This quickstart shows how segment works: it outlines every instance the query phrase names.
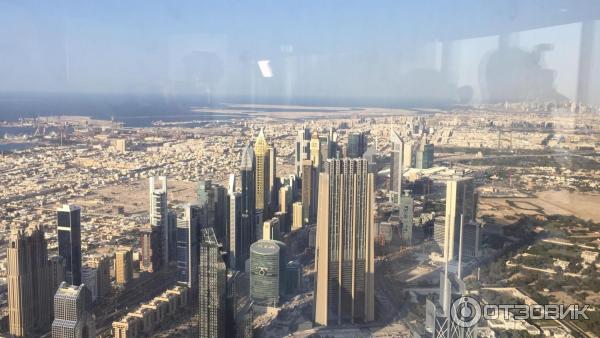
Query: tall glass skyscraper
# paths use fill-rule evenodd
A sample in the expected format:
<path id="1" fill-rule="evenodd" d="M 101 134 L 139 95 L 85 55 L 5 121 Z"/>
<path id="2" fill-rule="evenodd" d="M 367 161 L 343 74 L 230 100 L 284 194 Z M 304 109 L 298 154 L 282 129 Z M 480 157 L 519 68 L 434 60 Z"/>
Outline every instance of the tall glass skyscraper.
<path id="1" fill-rule="evenodd" d="M 390 202 L 395 203 L 399 203 L 399 199 L 402 194 L 402 181 L 404 158 L 403 160 L 404 152 L 404 142 L 402 138 L 398 132 L 392 129 L 390 132 L 390 142 L 392 147 L 391 152 L 390 177 L 390 185 L 389 192 Z"/>
<path id="2" fill-rule="evenodd" d="M 189 287 L 191 295 L 197 295 L 198 289 L 198 248 L 200 236 L 200 218 L 203 211 L 201 206 L 197 203 L 186 205 L 183 217 L 178 219 L 177 232 L 177 278 L 178 282 Z"/>
<path id="3" fill-rule="evenodd" d="M 65 258 L 66 279 L 68 283 L 77 286 L 81 284 L 81 226 L 80 221 L 81 211 L 80 207 L 72 205 L 65 205 L 57 209 L 57 222 L 59 255 Z"/>
<path id="4" fill-rule="evenodd" d="M 149 177 L 149 213 L 150 225 L 153 227 L 158 227 L 161 229 L 163 242 L 162 248 L 163 264 L 167 265 L 169 261 L 173 260 L 173 257 L 170 257 L 173 251 L 170 247 L 173 242 L 171 238 L 172 234 L 169 228 L 167 192 L 167 179 L 164 175 L 157 178 L 160 183 L 160 188 L 156 188 L 156 177 Z"/>
<path id="5" fill-rule="evenodd" d="M 319 204 L 317 222 L 317 238 L 315 258 L 316 269 L 315 310 L 315 323 L 323 325 L 374 321 L 374 199 L 375 189 L 374 174 L 368 172 L 368 161 L 363 159 L 346 159 L 338 160 L 330 159 L 325 164 L 325 172 L 320 174 L 319 185 Z"/>
<path id="6" fill-rule="evenodd" d="M 285 256 L 286 247 L 284 243 L 274 240 L 259 240 L 252 244 L 250 251 L 250 295 L 253 302 L 257 305 L 274 307 L 278 305 L 280 294 L 283 289 L 283 277 L 286 257 Z"/>
<path id="7" fill-rule="evenodd" d="M 241 197 L 241 224 L 239 233 L 241 244 L 238 261 L 245 262 L 249 257 L 250 246 L 256 239 L 256 191 L 255 178 L 256 164 L 253 148 L 249 145 L 243 150 L 240 169 Z"/>
<path id="8" fill-rule="evenodd" d="M 221 247 L 212 228 L 206 228 L 201 230 L 201 239 L 199 251 L 200 256 L 199 263 L 199 316 L 199 337 L 211 338 L 214 337 L 221 338 L 226 336 L 226 325 L 227 271 L 222 255 Z"/>

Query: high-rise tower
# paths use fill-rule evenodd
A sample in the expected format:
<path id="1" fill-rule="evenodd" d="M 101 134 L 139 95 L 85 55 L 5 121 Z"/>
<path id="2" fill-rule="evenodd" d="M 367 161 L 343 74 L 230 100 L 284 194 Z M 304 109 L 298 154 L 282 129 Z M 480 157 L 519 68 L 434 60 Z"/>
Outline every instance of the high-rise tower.
<path id="1" fill-rule="evenodd" d="M 311 133 L 309 128 L 304 127 L 300 130 L 299 130 L 296 138 L 295 151 L 295 175 L 300 178 L 302 171 L 302 161 L 309 159 L 310 155 L 310 145 Z"/>
<path id="2" fill-rule="evenodd" d="M 390 178 L 390 187 L 389 192 L 390 202 L 395 203 L 399 203 L 399 199 L 402 194 L 402 181 L 404 158 L 403 160 L 404 152 L 404 142 L 399 134 L 394 130 L 390 130 L 390 141 L 392 146 L 391 153 Z"/>
<path id="3" fill-rule="evenodd" d="M 157 180 L 161 183 L 160 188 L 156 188 L 156 177 L 149 177 L 149 215 L 151 227 L 159 227 L 161 231 L 163 264 L 166 266 L 171 259 L 172 261 L 174 257 L 169 257 L 173 251 L 170 248 L 171 241 L 169 236 L 173 234 L 169 230 L 167 192 L 167 178 L 164 176 L 159 176 Z"/>
<path id="4" fill-rule="evenodd" d="M 201 230 L 201 239 L 199 252 L 200 256 L 198 272 L 199 272 L 199 337 L 204 337 L 208 338 L 217 337 L 225 337 L 226 327 L 226 318 L 227 276 L 227 270 L 222 256 L 221 249 L 214 232 L 212 228 L 206 228 Z"/>
<path id="5" fill-rule="evenodd" d="M 197 295 L 198 289 L 198 248 L 200 236 L 201 219 L 204 208 L 198 203 L 192 203 L 185 206 L 184 216 L 178 219 L 177 232 L 177 277 L 178 282 L 187 286 L 190 288 L 190 294 L 194 296 Z"/>
<path id="6" fill-rule="evenodd" d="M 374 201 L 374 174 L 368 172 L 368 162 L 363 159 L 347 159 L 337 160 L 329 159 L 325 165 L 325 172 L 320 174 L 319 187 L 319 204 L 317 222 L 317 238 L 315 258 L 316 269 L 315 308 L 314 319 L 317 324 L 326 325 L 334 323 L 341 324 L 345 322 L 366 322 L 374 320 L 374 215 L 373 211 Z"/>
<path id="7" fill-rule="evenodd" d="M 249 258 L 250 246 L 256 239 L 256 194 L 255 177 L 256 165 L 253 148 L 249 145 L 243 150 L 240 168 L 241 198 L 241 220 L 239 236 L 240 246 L 240 252 L 236 253 L 238 262 L 244 262 Z M 242 270 L 242 267 L 237 268 Z"/>
<path id="8" fill-rule="evenodd" d="M 91 293 L 85 285 L 75 286 L 63 282 L 58 289 L 54 297 L 54 307 L 55 319 L 52 325 L 52 338 L 95 337 L 95 326 L 94 319 L 92 315 L 92 304 Z"/>
<path id="9" fill-rule="evenodd" d="M 243 268 L 243 263 L 245 262 L 239 260 L 242 249 L 241 234 L 241 194 L 238 192 L 230 192 L 228 196 L 228 202 L 227 206 L 228 216 L 228 246 L 226 249 L 228 252 L 229 268 L 233 270 L 238 270 Z"/>
<path id="10" fill-rule="evenodd" d="M 458 249 L 460 240 L 461 215 L 463 218 L 463 235 L 464 241 L 464 234 L 472 234 L 471 225 L 474 222 L 476 214 L 476 198 L 473 179 L 472 177 L 461 177 L 451 179 L 446 182 L 446 199 L 445 222 L 444 251 L 444 259 L 451 261 L 458 257 L 459 253 Z M 474 228 L 473 231 L 477 230 L 477 234 L 473 237 L 474 243 L 469 242 L 464 244 L 463 249 L 476 246 L 478 251 L 478 241 L 479 239 L 478 228 Z M 472 252 L 477 250 L 468 250 Z"/>
<path id="11" fill-rule="evenodd" d="M 268 216 L 268 207 L 270 191 L 270 147 L 267 142 L 263 130 L 261 129 L 254 145 L 254 150 L 256 166 L 256 209 L 262 209 Z"/>
<path id="12" fill-rule="evenodd" d="M 81 211 L 80 207 L 72 205 L 65 205 L 57 209 L 58 246 L 59 251 L 59 255 L 65 258 L 66 270 L 66 276 L 67 282 L 73 285 L 77 285 L 81 284 L 81 268 L 82 264 L 81 257 L 81 226 L 80 221 Z"/>
<path id="13" fill-rule="evenodd" d="M 25 231 L 14 231 L 9 238 L 7 256 L 8 274 L 7 272 L 8 287 L 9 332 L 12 336 L 19 337 L 30 336 L 33 332 L 47 330 L 52 320 L 52 301 L 54 286 L 51 271 L 51 266 L 47 254 L 47 245 L 42 229 L 29 229 Z"/>

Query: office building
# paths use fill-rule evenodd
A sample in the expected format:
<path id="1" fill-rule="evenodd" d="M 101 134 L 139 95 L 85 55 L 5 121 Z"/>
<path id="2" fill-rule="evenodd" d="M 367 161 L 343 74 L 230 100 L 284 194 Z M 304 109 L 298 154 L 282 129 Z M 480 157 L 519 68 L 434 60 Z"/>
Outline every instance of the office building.
<path id="1" fill-rule="evenodd" d="M 291 221 L 291 215 L 288 214 L 283 212 L 276 212 L 273 217 L 279 220 L 279 226 L 280 236 L 282 236 L 287 233 L 291 232 L 291 224 L 290 219 Z"/>
<path id="2" fill-rule="evenodd" d="M 320 172 L 321 167 L 322 163 L 322 160 L 320 148 L 321 142 L 319 138 L 318 134 L 315 130 L 312 134 L 309 145 L 310 150 L 310 154 L 309 158 L 312 163 L 313 166 L 317 172 Z"/>
<path id="3" fill-rule="evenodd" d="M 270 180 L 270 147 L 267 142 L 263 130 L 261 129 L 254 145 L 254 151 L 256 167 L 256 177 L 255 181 L 256 197 L 256 209 L 259 209 L 268 214 L 268 209 L 270 190 L 269 192 Z"/>
<path id="4" fill-rule="evenodd" d="M 114 267 L 115 273 L 115 282 L 120 285 L 125 285 L 129 283 L 133 278 L 133 254 L 131 248 L 119 248 L 115 253 Z"/>
<path id="5" fill-rule="evenodd" d="M 111 258 L 109 256 L 101 255 L 92 257 L 88 262 L 89 266 L 97 270 L 97 290 L 99 298 L 104 298 L 110 295 L 112 289 L 111 282 L 110 268 L 111 262 L 110 263 Z"/>
<path id="6" fill-rule="evenodd" d="M 40 228 L 24 230 L 16 230 L 12 232 L 8 240 L 7 261 L 9 332 L 13 337 L 27 337 L 36 332 L 42 332 L 47 330 L 52 320 L 52 292 L 54 288 L 51 268 L 52 266 L 48 259 L 47 252 L 47 243 L 44 237 L 44 233 Z"/>
<path id="7" fill-rule="evenodd" d="M 315 280 L 315 308 L 314 319 L 316 323 L 322 325 L 374 321 L 374 205 L 375 183 L 374 173 L 368 173 L 368 162 L 363 159 L 351 159 L 335 160 L 331 159 L 326 162 L 325 172 L 320 174 L 319 194 L 320 198 L 317 223 L 317 238 L 315 258 L 316 273 Z"/>
<path id="8" fill-rule="evenodd" d="M 239 259 L 243 256 L 239 256 L 243 250 L 242 245 L 242 238 L 241 231 L 242 233 L 241 222 L 242 215 L 241 208 L 241 194 L 238 192 L 230 192 L 228 196 L 228 247 L 225 248 L 228 253 L 228 267 L 233 270 L 237 270 L 242 267 L 243 267 L 244 261 Z"/>
<path id="9" fill-rule="evenodd" d="M 98 276 L 98 272 L 95 268 L 88 266 L 83 265 L 82 270 L 82 283 L 87 287 L 90 292 L 91 297 L 93 304 L 98 298 L 98 290 L 97 286 Z"/>
<path id="10" fill-rule="evenodd" d="M 140 268 L 142 271 L 153 272 L 159 271 L 162 265 L 163 258 L 162 257 L 162 236 L 160 227 L 153 227 L 149 226 L 141 230 L 141 251 Z"/>
<path id="11" fill-rule="evenodd" d="M 177 279 L 179 283 L 188 287 L 190 291 L 191 296 L 196 296 L 198 291 L 198 261 L 201 221 L 204 216 L 205 207 L 197 203 L 189 203 L 184 208 L 184 213 L 178 221 L 177 232 Z"/>
<path id="12" fill-rule="evenodd" d="M 291 208 L 293 200 L 292 197 L 292 188 L 287 185 L 283 185 L 279 190 L 279 211 L 291 214 L 292 211 Z"/>
<path id="13" fill-rule="evenodd" d="M 223 259 L 221 250 L 215 234 L 213 228 L 206 228 L 201 230 L 201 235 L 202 239 L 200 245 L 199 278 L 199 337 L 209 338 L 226 336 L 226 318 L 227 276 L 227 270 Z"/>
<path id="14" fill-rule="evenodd" d="M 228 196 L 227 189 L 224 187 L 219 185 L 213 184 L 214 198 L 214 208 L 215 212 L 214 223 L 213 227 L 218 240 L 223 246 L 225 251 L 227 251 L 229 246 L 229 240 L 228 213 Z M 206 227 L 211 227 L 211 225 L 207 223 Z"/>
<path id="15" fill-rule="evenodd" d="M 73 285 L 79 285 L 81 282 L 81 226 L 80 221 L 81 215 L 81 211 L 80 207 L 72 205 L 65 205 L 57 209 L 57 220 L 58 242 L 59 255 L 65 258 L 66 276 L 66 281 Z"/>
<path id="16" fill-rule="evenodd" d="M 302 228 L 304 223 L 304 215 L 303 206 L 302 202 L 297 202 L 293 203 L 293 215 L 292 230 L 296 230 Z"/>
<path id="17" fill-rule="evenodd" d="M 404 142 L 403 153 L 403 169 L 405 170 L 411 168 L 415 168 L 415 149 L 416 145 L 414 141 L 412 140 L 408 140 Z"/>
<path id="18" fill-rule="evenodd" d="M 250 251 L 250 296 L 255 305 L 272 307 L 276 307 L 279 302 L 280 293 L 284 286 L 283 282 L 283 278 L 285 266 L 285 246 L 282 242 L 271 240 L 259 240 L 252 244 Z"/>
<path id="19" fill-rule="evenodd" d="M 167 226 L 166 231 L 168 232 L 167 239 L 168 247 L 166 248 L 163 247 L 164 243 L 161 245 L 161 255 L 163 258 L 163 263 L 165 260 L 164 256 L 165 250 L 168 254 L 168 258 L 169 262 L 173 262 L 177 260 L 176 248 L 176 244 L 177 238 L 176 240 L 177 224 L 177 212 L 170 210 L 167 213 Z M 163 229 L 161 227 L 161 237 L 164 238 L 164 234 L 162 234 Z"/>
<path id="20" fill-rule="evenodd" d="M 201 180 L 198 185 L 197 192 L 197 205 L 202 208 L 201 212 L 199 215 L 198 221 L 201 227 L 214 227 L 215 225 L 216 214 L 215 203 L 215 191 L 212 184 L 211 180 Z"/>
<path id="21" fill-rule="evenodd" d="M 249 257 L 250 244 L 256 240 L 256 192 L 255 179 L 256 163 L 253 149 L 248 144 L 243 151 L 240 169 L 241 199 L 241 219 L 240 234 L 241 248 L 238 260 L 245 262 Z M 259 225 L 262 227 L 262 223 Z"/>
<path id="22" fill-rule="evenodd" d="M 173 241 L 172 234 L 173 220 L 169 221 L 170 217 L 169 216 L 167 194 L 167 178 L 163 176 L 149 178 L 149 211 L 150 227 L 158 227 L 161 229 L 162 237 L 162 253 L 163 263 L 166 267 L 169 261 L 173 260 L 172 253 L 173 255 L 172 242 Z M 156 178 L 160 184 L 160 188 L 156 188 Z"/>
<path id="23" fill-rule="evenodd" d="M 460 240 L 461 226 L 461 216 L 463 224 L 469 224 L 475 222 L 476 200 L 473 178 L 469 177 L 450 178 L 446 183 L 446 194 L 444 250 L 444 258 L 450 262 L 458 257 L 458 249 Z M 475 246 L 475 243 L 464 243 L 463 248 Z"/>
<path id="24" fill-rule="evenodd" d="M 415 157 L 415 167 L 419 169 L 427 169 L 433 167 L 434 153 L 434 145 L 428 142 L 427 140 L 423 140 L 420 144 Z"/>
<path id="25" fill-rule="evenodd" d="M 279 187 L 279 182 L 277 179 L 277 173 L 276 158 L 277 154 L 274 146 L 269 148 L 269 181 L 268 190 L 270 193 L 268 201 L 269 206 L 269 210 L 270 216 L 279 209 L 278 191 Z"/>
<path id="26" fill-rule="evenodd" d="M 310 146 L 311 134 L 310 129 L 304 127 L 300 130 L 299 130 L 296 138 L 295 149 L 295 177 L 301 177 L 302 171 L 302 161 L 310 159 Z"/>
<path id="27" fill-rule="evenodd" d="M 263 240 L 280 240 L 281 238 L 281 231 L 280 227 L 281 223 L 279 219 L 274 217 L 274 218 L 267 220 L 263 222 Z"/>
<path id="28" fill-rule="evenodd" d="M 315 221 L 316 215 L 317 203 L 316 205 L 317 198 L 317 194 L 316 187 L 315 183 L 317 182 L 317 172 L 315 168 L 310 160 L 305 160 L 302 165 L 303 169 L 302 176 L 302 187 L 301 200 L 303 208 L 303 223 L 309 224 Z"/>
<path id="29" fill-rule="evenodd" d="M 66 280 L 65 259 L 61 256 L 55 255 L 57 256 L 53 256 L 49 259 L 50 271 L 50 277 L 52 289 L 51 294 L 54 295 L 54 294 L 61 283 Z"/>
<path id="30" fill-rule="evenodd" d="M 392 129 L 390 132 L 391 154 L 390 175 L 390 185 L 389 192 L 390 202 L 395 203 L 399 203 L 399 199 L 402 194 L 402 188 L 403 166 L 404 162 L 403 158 L 404 154 L 404 142 L 398 132 Z"/>
<path id="31" fill-rule="evenodd" d="M 361 158 L 367 149 L 368 142 L 366 134 L 362 132 L 351 132 L 348 136 L 348 142 L 346 152 L 348 158 Z"/>
<path id="32" fill-rule="evenodd" d="M 74 286 L 63 282 L 58 289 L 54 297 L 54 310 L 55 318 L 52 324 L 52 338 L 95 337 L 95 326 L 94 319 L 92 315 L 92 302 L 90 292 L 85 285 Z"/>
<path id="33" fill-rule="evenodd" d="M 403 244 L 408 245 L 412 245 L 413 239 L 413 228 L 414 206 L 414 200 L 409 191 L 405 191 L 403 195 L 400 198 L 400 220 L 402 224 L 401 239 Z"/>

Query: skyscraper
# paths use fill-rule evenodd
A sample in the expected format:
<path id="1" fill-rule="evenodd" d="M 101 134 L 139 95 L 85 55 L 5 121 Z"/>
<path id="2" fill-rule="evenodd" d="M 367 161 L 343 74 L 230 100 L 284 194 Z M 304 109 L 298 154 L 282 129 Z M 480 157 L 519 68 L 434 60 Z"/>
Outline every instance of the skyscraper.
<path id="1" fill-rule="evenodd" d="M 239 234 L 241 243 L 241 250 L 238 255 L 239 259 L 243 262 L 249 258 L 249 252 L 251 243 L 256 240 L 256 194 L 255 177 L 256 165 L 253 148 L 247 145 L 242 154 L 242 158 L 240 168 L 241 198 L 241 225 Z"/>
<path id="2" fill-rule="evenodd" d="M 110 257 L 105 255 L 92 257 L 88 262 L 89 265 L 97 270 L 97 281 L 98 297 L 101 298 L 105 297 L 109 295 L 111 291 L 110 260 Z"/>
<path id="3" fill-rule="evenodd" d="M 98 279 L 98 269 L 85 265 L 82 268 L 82 283 L 87 287 L 90 292 L 93 304 L 98 298 L 98 287 L 97 283 Z"/>
<path id="4" fill-rule="evenodd" d="M 215 219 L 215 192 L 211 180 L 201 180 L 198 185 L 197 194 L 197 203 L 202 209 L 201 216 L 198 220 L 202 227 L 214 227 Z"/>
<path id="5" fill-rule="evenodd" d="M 430 143 L 426 140 L 423 140 L 420 144 L 415 157 L 415 167 L 419 169 L 427 169 L 433 167 L 434 153 L 434 145 Z"/>
<path id="6" fill-rule="evenodd" d="M 141 252 L 140 267 L 143 271 L 154 272 L 160 270 L 162 263 L 162 242 L 161 231 L 159 227 L 152 227 L 149 225 L 141 231 Z"/>
<path id="7" fill-rule="evenodd" d="M 279 241 L 271 240 L 259 240 L 252 244 L 250 252 L 250 295 L 253 302 L 257 305 L 274 307 L 278 305 L 280 294 L 283 288 L 283 276 L 285 264 L 285 244 Z"/>
<path id="8" fill-rule="evenodd" d="M 390 130 L 391 154 L 390 177 L 390 187 L 389 192 L 390 202 L 395 203 L 399 203 L 399 199 L 402 194 L 402 184 L 404 147 L 404 142 L 398 132 L 392 129 Z"/>
<path id="9" fill-rule="evenodd" d="M 460 236 L 461 214 L 463 218 L 463 224 L 469 224 L 475 220 L 475 194 L 473 178 L 469 177 L 452 178 L 446 182 L 445 234 L 444 245 L 444 258 L 450 261 L 458 257 L 458 251 Z"/>
<path id="10" fill-rule="evenodd" d="M 363 159 L 351 159 L 335 160 L 331 159 L 326 162 L 325 172 L 320 174 L 319 194 L 320 194 L 317 224 L 317 238 L 315 258 L 316 271 L 315 306 L 315 322 L 322 325 L 334 323 L 341 324 L 345 322 L 365 322 L 374 320 L 374 216 L 373 212 L 374 200 L 374 174 L 368 172 L 368 162 Z"/>
<path id="11" fill-rule="evenodd" d="M 94 319 L 92 315 L 92 303 L 90 291 L 83 284 L 79 286 L 68 285 L 67 283 L 63 282 L 58 289 L 54 297 L 54 308 L 55 318 L 52 324 L 52 338 L 95 337 L 95 326 Z"/>
<path id="12" fill-rule="evenodd" d="M 117 284 L 124 285 L 128 284 L 133 278 L 133 254 L 131 248 L 121 248 L 116 251 L 115 256 L 114 264 L 115 276 L 115 281 Z"/>
<path id="13" fill-rule="evenodd" d="M 227 270 L 222 257 L 222 253 L 213 228 L 206 228 L 201 230 L 199 273 L 199 336 L 208 338 L 217 337 L 225 337 L 226 327 Z"/>
<path id="14" fill-rule="evenodd" d="M 310 141 L 310 155 L 309 159 L 311 160 L 312 164 L 316 169 L 317 172 L 321 172 L 320 171 L 322 164 L 322 155 L 320 150 L 321 142 L 319 138 L 318 134 L 315 130 L 312 134 Z"/>
<path id="15" fill-rule="evenodd" d="M 256 166 L 256 178 L 255 182 L 256 186 L 256 209 L 262 209 L 264 213 L 268 215 L 268 209 L 270 190 L 269 192 L 270 184 L 270 147 L 267 142 L 263 130 L 261 129 L 254 145 L 254 150 Z"/>
<path id="16" fill-rule="evenodd" d="M 228 257 L 229 261 L 229 268 L 233 270 L 243 269 L 244 262 L 241 258 L 242 246 L 242 238 L 241 231 L 242 233 L 241 222 L 242 217 L 241 208 L 241 194 L 238 192 L 230 192 L 228 202 L 228 229 L 229 227 L 228 236 L 228 246 L 226 249 L 229 255 Z"/>
<path id="17" fill-rule="evenodd" d="M 66 267 L 66 281 L 75 286 L 81 284 L 81 226 L 80 221 L 81 211 L 80 207 L 72 205 L 65 205 L 57 209 L 58 246 L 59 251 L 59 255 L 65 258 Z"/>
<path id="18" fill-rule="evenodd" d="M 367 148 L 368 143 L 366 134 L 362 132 L 352 132 L 348 134 L 347 155 L 348 158 L 358 158 L 362 157 Z"/>
<path id="19" fill-rule="evenodd" d="M 304 223 L 303 218 L 304 215 L 302 202 L 297 202 L 293 203 L 293 215 L 292 230 L 296 230 L 302 228 Z"/>
<path id="20" fill-rule="evenodd" d="M 227 191 L 224 186 L 217 185 L 213 185 L 214 195 L 215 217 L 214 223 L 213 227 L 218 240 L 223 246 L 226 252 L 229 246 L 228 242 L 229 238 L 228 234 L 229 230 L 228 225 L 228 215 L 227 211 L 228 197 Z M 212 226 L 209 223 L 208 227 Z"/>
<path id="21" fill-rule="evenodd" d="M 310 129 L 304 127 L 300 130 L 299 130 L 296 138 L 295 151 L 295 175 L 300 178 L 302 171 L 302 161 L 309 159 L 310 155 L 310 144 L 311 134 Z"/>
<path id="22" fill-rule="evenodd" d="M 303 208 L 303 222 L 307 224 L 313 222 L 316 216 L 316 197 L 317 193 L 316 188 L 316 179 L 317 173 L 314 167 L 311 160 L 304 160 L 302 167 L 303 168 L 302 175 L 302 185 L 301 200 Z"/>
<path id="23" fill-rule="evenodd" d="M 403 169 L 414 168 L 415 166 L 415 142 L 412 140 L 407 140 L 404 144 L 403 165 Z"/>
<path id="24" fill-rule="evenodd" d="M 400 196 L 400 218 L 402 225 L 402 242 L 406 245 L 412 245 L 413 237 L 413 228 L 414 206 L 414 200 L 409 191 L 407 190 L 404 195 Z"/>
<path id="25" fill-rule="evenodd" d="M 268 240 L 280 240 L 281 227 L 281 223 L 279 219 L 279 218 L 274 217 L 274 218 L 267 220 L 263 222 L 263 238 L 261 239 Z"/>
<path id="26" fill-rule="evenodd" d="M 277 179 L 276 154 L 276 150 L 273 145 L 269 150 L 269 190 L 270 194 L 269 199 L 269 211 L 272 216 L 274 212 L 278 211 L 279 205 L 278 195 L 279 183 Z"/>
<path id="27" fill-rule="evenodd" d="M 54 288 L 51 267 L 47 254 L 47 244 L 42 229 L 29 229 L 25 231 L 18 230 L 12 232 L 9 240 L 7 252 L 7 264 L 9 327 L 9 331 L 12 336 L 19 337 L 29 336 L 38 331 L 43 331 L 48 328 L 52 320 L 52 292 Z"/>
<path id="28" fill-rule="evenodd" d="M 52 288 L 51 293 L 53 296 L 58 287 L 65 279 L 65 259 L 61 256 L 55 255 L 57 256 L 53 256 L 49 259 L 50 271 L 50 277 Z"/>
<path id="29" fill-rule="evenodd" d="M 167 178 L 164 176 L 159 176 L 158 180 L 161 184 L 160 188 L 156 189 L 156 177 L 149 177 L 149 211 L 150 225 L 153 227 L 159 227 L 161 230 L 163 264 L 167 265 L 170 260 L 173 258 L 168 256 L 173 252 L 170 249 L 171 240 L 170 239 L 172 233 L 169 230 L 167 192 Z"/>
<path id="30" fill-rule="evenodd" d="M 185 206 L 184 211 L 184 215 L 178 219 L 177 232 L 177 278 L 178 282 L 185 285 L 190 288 L 190 294 L 196 297 L 198 290 L 198 248 L 200 237 L 200 223 L 203 216 L 204 208 L 198 203 L 192 203 Z"/>

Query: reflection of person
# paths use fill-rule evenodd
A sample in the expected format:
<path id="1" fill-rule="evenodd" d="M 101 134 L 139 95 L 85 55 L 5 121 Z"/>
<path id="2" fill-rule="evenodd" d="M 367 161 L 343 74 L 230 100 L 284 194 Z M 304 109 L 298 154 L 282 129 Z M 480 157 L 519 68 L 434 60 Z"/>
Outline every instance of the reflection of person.
<path id="1" fill-rule="evenodd" d="M 486 93 L 485 97 L 488 101 L 497 102 L 501 101 L 552 100 L 561 100 L 566 98 L 555 90 L 554 85 L 554 70 L 543 68 L 540 62 L 543 52 L 551 50 L 553 46 L 545 44 L 546 45 L 538 45 L 532 52 L 528 52 L 516 47 L 502 47 L 491 53 L 487 59 L 482 60 L 482 85 Z"/>

